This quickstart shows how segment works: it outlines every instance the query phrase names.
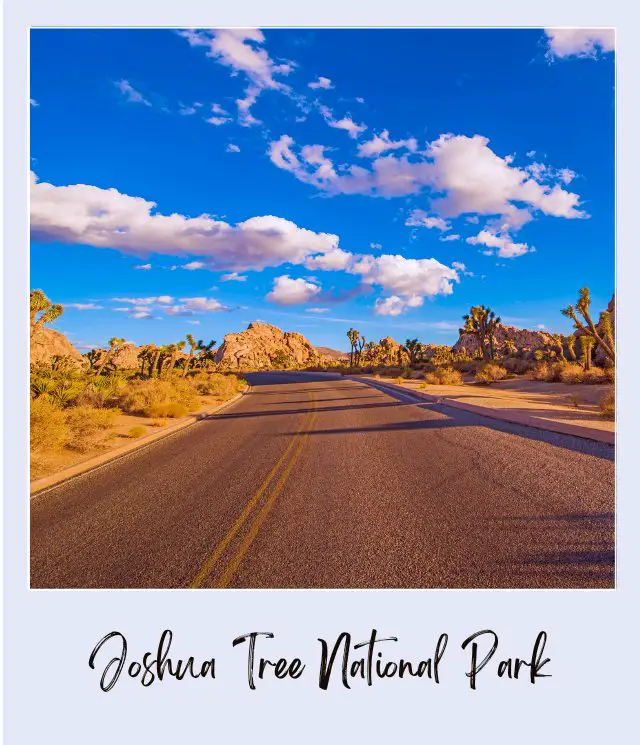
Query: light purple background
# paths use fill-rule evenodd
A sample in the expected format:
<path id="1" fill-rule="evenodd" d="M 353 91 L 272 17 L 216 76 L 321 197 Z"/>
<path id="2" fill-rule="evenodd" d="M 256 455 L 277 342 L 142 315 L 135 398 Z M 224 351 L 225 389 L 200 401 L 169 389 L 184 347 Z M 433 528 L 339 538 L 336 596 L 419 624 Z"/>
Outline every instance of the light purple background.
<path id="1" fill-rule="evenodd" d="M 198 742 L 371 743 L 415 741 L 457 743 L 471 737 L 478 743 L 624 743 L 633 741 L 632 692 L 637 645 L 638 529 L 637 447 L 638 395 L 632 389 L 639 369 L 637 333 L 632 340 L 628 320 L 637 317 L 637 206 L 639 161 L 637 85 L 640 48 L 636 17 L 619 2 L 600 3 L 541 0 L 522 9 L 512 2 L 451 2 L 427 9 L 425 3 L 394 2 L 377 11 L 369 1 L 325 0 L 316 6 L 285 1 L 225 3 L 182 1 L 169 8 L 147 0 L 114 0 L 91 8 L 87 2 L 6 0 L 5 7 L 4 341 L 5 647 L 5 742 L 11 745 L 63 742 L 67 745 L 146 742 Z M 28 26 L 265 26 L 458 25 L 475 26 L 618 26 L 618 176 L 619 252 L 617 333 L 619 353 L 618 476 L 618 589 L 614 591 L 34 591 L 28 591 L 28 344 L 26 318 L 28 289 Z M 439 633 L 450 633 L 441 686 L 423 680 L 380 681 L 370 689 L 358 682 L 350 692 L 334 683 L 326 693 L 318 689 L 319 636 L 330 640 L 346 629 L 361 641 L 373 628 L 400 639 L 393 652 L 411 659 L 431 655 Z M 109 695 L 98 690 L 98 674 L 86 664 L 94 644 L 106 633 L 117 628 L 129 638 L 131 660 L 154 648 L 164 627 L 174 630 L 174 656 L 217 657 L 218 679 L 213 682 L 171 680 L 144 690 L 138 682 L 123 678 Z M 461 641 L 476 630 L 489 627 L 500 633 L 500 653 L 527 655 L 539 629 L 549 632 L 550 677 L 532 686 L 482 673 L 476 693 L 469 690 Z M 232 650 L 231 639 L 252 630 L 275 632 L 276 639 L 263 642 L 264 653 L 302 657 L 309 665 L 300 681 L 264 682 L 252 693 L 246 685 L 246 645 Z"/>

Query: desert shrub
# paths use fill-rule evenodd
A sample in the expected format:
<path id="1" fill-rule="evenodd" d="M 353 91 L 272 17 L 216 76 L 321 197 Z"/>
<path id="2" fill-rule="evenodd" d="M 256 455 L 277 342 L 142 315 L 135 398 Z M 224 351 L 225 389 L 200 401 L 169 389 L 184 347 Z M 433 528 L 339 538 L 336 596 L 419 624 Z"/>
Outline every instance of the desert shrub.
<path id="1" fill-rule="evenodd" d="M 582 366 L 576 363 L 569 363 L 563 367 L 560 373 L 560 379 L 563 383 L 572 384 L 599 384 L 607 382 L 607 373 L 601 368 L 593 367 L 586 371 Z"/>
<path id="2" fill-rule="evenodd" d="M 508 372 L 520 375 L 527 373 L 533 370 L 535 367 L 532 361 L 522 359 L 514 357 L 510 357 L 500 361 L 502 365 Z"/>
<path id="3" fill-rule="evenodd" d="M 488 384 L 505 379 L 508 374 L 506 369 L 500 365 L 494 362 L 486 362 L 479 367 L 475 375 L 476 381 L 484 384 Z"/>
<path id="4" fill-rule="evenodd" d="M 615 391 L 612 386 L 602 398 L 599 405 L 601 416 L 606 419 L 613 420 L 615 417 Z"/>
<path id="5" fill-rule="evenodd" d="M 424 379 L 426 385 L 461 385 L 463 382 L 463 376 L 461 372 L 450 367 L 440 367 L 434 371 L 426 373 Z"/>
<path id="6" fill-rule="evenodd" d="M 129 430 L 127 434 L 130 438 L 136 439 L 146 434 L 147 429 L 143 426 L 135 426 Z"/>
<path id="7" fill-rule="evenodd" d="M 219 373 L 200 373 L 189 378 L 188 380 L 195 388 L 198 393 L 202 395 L 210 395 L 225 399 L 235 395 L 244 386 L 244 379 L 232 374 L 228 375 L 224 375 Z"/>
<path id="8" fill-rule="evenodd" d="M 100 445 L 104 439 L 104 431 L 115 423 L 116 418 L 120 412 L 116 409 L 99 409 L 88 406 L 76 406 L 65 411 L 65 416 L 68 429 L 68 438 L 66 444 L 68 448 L 82 452 L 86 452 Z"/>
<path id="9" fill-rule="evenodd" d="M 30 446 L 32 452 L 40 452 L 46 450 L 57 450 L 62 449 L 68 440 L 69 434 L 65 413 L 57 406 L 45 397 L 38 397 L 31 401 L 30 412 Z"/>
<path id="10" fill-rule="evenodd" d="M 197 407 L 198 401 L 196 388 L 191 382 L 181 379 L 163 380 L 153 379 L 131 381 L 119 399 L 119 405 L 127 413 L 143 413 L 149 416 L 157 416 L 149 412 L 156 407 L 162 407 L 171 404 L 180 404 L 187 410 Z"/>
<path id="11" fill-rule="evenodd" d="M 530 379 L 542 382 L 551 382 L 560 381 L 562 371 L 569 365 L 564 365 L 556 363 L 552 364 L 546 361 L 544 361 L 535 365 L 530 371 L 529 375 Z M 576 367 L 580 367 L 578 364 Z"/>
<path id="12" fill-rule="evenodd" d="M 453 364 L 454 369 L 458 370 L 462 373 L 471 374 L 475 374 L 475 373 L 481 365 L 482 363 L 476 360 L 471 359 L 467 360 L 456 360 Z"/>
<path id="13" fill-rule="evenodd" d="M 146 416 L 164 418 L 180 418 L 186 416 L 189 410 L 185 404 L 178 402 L 165 402 L 163 403 L 154 403 L 145 408 L 143 412 Z"/>

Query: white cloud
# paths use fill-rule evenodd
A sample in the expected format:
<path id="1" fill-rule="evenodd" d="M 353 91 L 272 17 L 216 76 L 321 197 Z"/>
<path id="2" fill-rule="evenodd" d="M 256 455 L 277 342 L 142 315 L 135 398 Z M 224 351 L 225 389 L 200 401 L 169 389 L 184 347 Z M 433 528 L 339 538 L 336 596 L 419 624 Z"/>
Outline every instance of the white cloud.
<path id="1" fill-rule="evenodd" d="M 31 229 L 34 239 L 89 245 L 100 248 L 112 248 L 128 254 L 139 255 L 157 254 L 197 257 L 205 262 L 208 268 L 235 271 L 277 266 L 287 262 L 300 264 L 311 255 L 328 252 L 338 247 L 338 236 L 326 233 L 317 233 L 299 227 L 289 220 L 269 215 L 250 218 L 234 226 L 205 214 L 198 217 L 188 217 L 178 214 L 165 215 L 155 212 L 156 203 L 137 197 L 132 197 L 114 190 L 85 185 L 58 186 L 38 181 L 33 174 L 31 190 Z"/>
<path id="2" fill-rule="evenodd" d="M 231 153 L 236 153 L 240 152 L 240 147 L 233 143 L 229 143 L 226 148 L 226 152 Z"/>
<path id="3" fill-rule="evenodd" d="M 195 114 L 197 110 L 194 106 L 187 106 L 180 104 L 179 106 L 178 113 L 181 115 L 187 116 Z"/>
<path id="4" fill-rule="evenodd" d="M 309 269 L 316 269 L 328 271 L 335 270 L 345 270 L 350 266 L 353 261 L 354 257 L 351 253 L 338 248 L 334 250 L 308 258 L 305 262 L 305 267 Z"/>
<path id="5" fill-rule="evenodd" d="M 380 286 L 385 291 L 407 299 L 428 296 L 452 294 L 452 283 L 459 279 L 455 271 L 432 258 L 422 259 L 411 259 L 398 255 L 385 254 L 377 257 L 365 255 L 358 258 L 349 269 L 349 273 L 359 275 L 365 284 Z"/>
<path id="6" fill-rule="evenodd" d="M 31 107 L 35 107 L 39 106 L 39 104 L 35 99 L 31 98 L 30 101 L 30 105 Z"/>
<path id="7" fill-rule="evenodd" d="M 434 216 L 429 216 L 425 211 L 418 209 L 414 209 L 408 219 L 406 220 L 405 225 L 410 226 L 418 226 L 430 228 L 435 228 L 441 231 L 448 231 L 451 227 L 450 223 L 440 217 Z"/>
<path id="8" fill-rule="evenodd" d="M 309 88 L 314 89 L 329 89 L 333 88 L 332 81 L 325 77 L 319 76 L 316 81 L 310 82 L 308 85 Z"/>
<path id="9" fill-rule="evenodd" d="M 380 250 L 382 249 L 382 245 L 383 244 L 371 242 L 373 243 L 370 243 L 370 248 L 373 250 Z"/>
<path id="10" fill-rule="evenodd" d="M 152 265 L 150 263 L 146 263 L 148 264 L 145 264 L 134 266 L 134 269 L 139 270 L 143 270 L 147 271 L 152 269 Z"/>
<path id="11" fill-rule="evenodd" d="M 392 197 L 418 193 L 426 189 L 432 194 L 431 209 L 443 218 L 455 217 L 468 213 L 477 215 L 500 216 L 500 226 L 517 229 L 533 218 L 535 212 L 569 219 L 587 217 L 586 213 L 579 209 L 580 195 L 565 190 L 561 183 L 540 182 L 527 170 L 513 166 L 511 156 L 500 157 L 488 147 L 489 139 L 476 135 L 472 137 L 443 135 L 428 145 L 427 151 L 411 161 L 406 155 L 387 155 L 374 159 L 370 169 L 355 165 L 335 165 L 325 154 L 321 145 L 305 146 L 296 154 L 294 138 L 284 134 L 279 140 L 270 143 L 269 154 L 275 165 L 294 174 L 296 178 L 331 194 L 367 194 L 373 196 Z M 314 159 L 304 156 L 305 147 L 323 155 Z M 559 173 L 560 181 L 566 181 L 567 173 Z"/>
<path id="12" fill-rule="evenodd" d="M 169 304 L 173 302 L 174 298 L 168 295 L 160 295 L 162 296 L 141 297 L 137 298 L 117 297 L 112 298 L 113 302 L 127 303 L 136 306 L 145 306 L 157 304 Z"/>
<path id="13" fill-rule="evenodd" d="M 226 110 L 220 105 L 214 102 L 211 106 L 211 111 L 213 114 L 227 116 L 229 115 L 227 110 Z"/>
<path id="14" fill-rule="evenodd" d="M 545 324 L 538 324 L 537 323 L 536 328 L 541 329 L 541 330 L 546 328 Z"/>
<path id="15" fill-rule="evenodd" d="M 389 297 L 377 299 L 374 306 L 374 312 L 376 315 L 391 316 L 398 316 L 405 312 L 409 308 L 422 306 L 422 298 L 410 298 L 406 300 L 400 297 L 394 295 Z"/>
<path id="16" fill-rule="evenodd" d="M 272 290 L 266 297 L 267 300 L 279 305 L 295 305 L 307 303 L 317 295 L 321 291 L 321 287 L 302 278 L 294 279 L 287 275 L 275 277 Z"/>
<path id="17" fill-rule="evenodd" d="M 72 308 L 83 311 L 88 310 L 99 310 L 103 309 L 103 306 L 97 305 L 93 303 L 68 303 L 64 304 L 64 308 Z"/>
<path id="18" fill-rule="evenodd" d="M 187 320 L 186 323 L 193 325 L 199 325 L 202 323 L 198 320 Z"/>
<path id="19" fill-rule="evenodd" d="M 368 128 L 363 124 L 356 124 L 352 118 L 348 115 L 340 119 L 335 119 L 332 111 L 326 106 L 320 106 L 319 109 L 328 126 L 346 131 L 351 138 L 355 139 Z"/>
<path id="20" fill-rule="evenodd" d="M 205 122 L 213 125 L 214 126 L 221 126 L 228 123 L 232 121 L 230 117 L 213 116 L 206 119 L 205 118 Z"/>
<path id="21" fill-rule="evenodd" d="M 363 104 L 364 102 L 364 98 L 360 97 L 357 97 L 355 100 L 359 103 Z"/>
<path id="22" fill-rule="evenodd" d="M 153 105 L 138 91 L 131 85 L 129 81 L 124 79 L 116 82 L 114 84 L 129 103 L 140 103 L 147 106 Z"/>
<path id="23" fill-rule="evenodd" d="M 615 41 L 615 29 L 595 29 L 575 28 L 551 29 L 544 29 L 548 46 L 546 55 L 548 59 L 565 58 L 574 56 L 578 57 L 595 58 L 602 54 L 614 51 Z"/>
<path id="24" fill-rule="evenodd" d="M 322 314 L 330 311 L 330 309 L 326 307 L 311 307 L 313 308 L 308 308 L 307 307 L 306 312 L 317 314 Z"/>
<path id="25" fill-rule="evenodd" d="M 220 277 L 220 281 L 224 282 L 231 281 L 244 282 L 248 279 L 246 275 L 241 275 L 236 272 L 230 272 L 232 273 L 225 274 Z"/>
<path id="26" fill-rule="evenodd" d="M 200 270 L 206 267 L 206 263 L 198 261 L 193 261 L 188 263 L 181 266 L 180 268 L 190 271 Z"/>
<path id="27" fill-rule="evenodd" d="M 264 46 L 265 36 L 259 29 L 219 29 L 217 30 L 186 30 L 178 32 L 191 46 L 207 48 L 206 54 L 233 71 L 231 75 L 244 74 L 248 82 L 245 92 L 245 97 L 236 101 L 239 123 L 244 126 L 251 126 L 259 123 L 250 110 L 260 94 L 267 89 L 289 92 L 290 88 L 280 81 L 277 77 L 288 75 L 294 68 L 293 62 L 276 63 L 269 55 Z"/>
<path id="28" fill-rule="evenodd" d="M 473 272 L 467 270 L 465 264 L 461 262 L 454 261 L 451 266 L 455 270 L 466 276 L 473 277 Z"/>
<path id="29" fill-rule="evenodd" d="M 459 240 L 462 238 L 459 234 L 448 234 L 450 235 L 441 236 L 439 240 L 443 242 L 447 242 Z"/>
<path id="30" fill-rule="evenodd" d="M 490 249 L 482 252 L 486 255 L 491 255 L 494 253 L 493 249 L 497 249 L 496 254 L 502 258 L 515 258 L 534 251 L 534 247 L 530 247 L 525 243 L 515 243 L 511 237 L 507 234 L 496 234 L 487 229 L 483 229 L 475 236 L 467 238 L 467 242 L 474 245 L 485 245 Z"/>
<path id="31" fill-rule="evenodd" d="M 372 139 L 366 142 L 362 143 L 358 146 L 358 154 L 362 157 L 376 157 L 386 151 L 406 148 L 411 152 L 417 151 L 417 142 L 415 138 L 394 141 L 390 140 L 390 136 L 388 130 L 383 130 L 380 135 L 374 135 Z"/>

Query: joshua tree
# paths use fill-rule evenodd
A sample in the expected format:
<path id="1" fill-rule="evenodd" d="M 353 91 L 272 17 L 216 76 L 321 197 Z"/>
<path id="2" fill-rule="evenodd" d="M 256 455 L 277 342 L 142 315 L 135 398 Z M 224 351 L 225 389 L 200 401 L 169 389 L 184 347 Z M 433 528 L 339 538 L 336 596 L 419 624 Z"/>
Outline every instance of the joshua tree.
<path id="1" fill-rule="evenodd" d="M 568 356 L 570 361 L 577 361 L 577 357 L 575 349 L 575 343 L 576 339 L 575 334 L 572 334 L 567 337 L 567 348 Z"/>
<path id="2" fill-rule="evenodd" d="M 96 349 L 93 349 L 88 352 L 85 355 L 89 363 L 89 370 L 93 370 L 98 358 L 98 354 Z"/>
<path id="3" fill-rule="evenodd" d="M 351 327 L 347 333 L 351 345 L 350 354 L 350 367 L 353 367 L 354 361 L 354 354 L 357 340 L 360 338 L 360 332 L 352 328 Z"/>
<path id="4" fill-rule="evenodd" d="M 560 311 L 566 316 L 572 319 L 576 330 L 589 337 L 602 348 L 611 361 L 615 363 L 615 353 L 611 328 L 610 314 L 606 311 L 601 314 L 600 322 L 602 333 L 593 322 L 589 312 L 591 302 L 589 289 L 585 287 L 580 290 L 579 299 L 575 307 L 570 305 Z M 582 321 L 579 319 L 578 314 L 582 317 Z"/>
<path id="5" fill-rule="evenodd" d="M 483 359 L 494 359 L 495 354 L 494 341 L 494 335 L 495 329 L 501 321 L 500 317 L 496 317 L 494 312 L 490 308 L 483 306 L 472 306 L 470 313 L 463 316 L 465 323 L 464 327 L 459 330 L 460 334 L 467 333 L 473 334 L 478 338 L 479 344 Z"/>
<path id="6" fill-rule="evenodd" d="M 416 339 L 407 339 L 404 346 L 409 356 L 409 364 L 412 365 L 416 364 L 419 360 L 423 352 L 423 345 Z"/>
<path id="7" fill-rule="evenodd" d="M 366 343 L 366 340 L 364 336 L 359 336 L 355 343 L 355 362 L 356 366 L 359 366 L 363 349 Z"/>
<path id="8" fill-rule="evenodd" d="M 179 352 L 186 346 L 186 342 L 183 340 L 178 343 L 174 343 L 164 346 L 165 358 L 163 362 L 163 373 L 165 368 L 168 375 L 171 376 L 177 360 Z"/>
<path id="9" fill-rule="evenodd" d="M 40 328 L 46 323 L 52 323 L 63 314 L 63 306 L 59 304 L 52 304 L 49 299 L 43 291 L 38 289 L 30 292 L 30 335 Z"/>
<path id="10" fill-rule="evenodd" d="M 379 346 L 375 342 L 369 341 L 364 346 L 364 353 L 365 361 L 372 363 L 376 361 L 378 354 L 379 350 Z"/>
<path id="11" fill-rule="evenodd" d="M 97 376 L 100 376 L 107 363 L 112 359 L 114 353 L 121 345 L 125 343 L 126 339 L 124 338 L 112 337 L 109 341 L 109 349 L 105 351 L 104 356 L 103 354 L 96 373 Z"/>
<path id="12" fill-rule="evenodd" d="M 215 340 L 211 340 L 208 345 L 203 344 L 203 342 L 199 342 L 199 352 L 198 359 L 201 365 L 205 367 L 209 361 L 214 361 L 216 351 L 215 347 L 217 342 Z"/>
<path id="13" fill-rule="evenodd" d="M 558 357 L 562 362 L 566 362 L 566 358 L 564 352 L 562 337 L 558 334 L 552 334 L 553 347 L 556 352 Z"/>
<path id="14" fill-rule="evenodd" d="M 581 335 L 579 338 L 581 350 L 581 361 L 584 369 L 589 370 L 591 366 L 591 359 L 592 349 L 594 345 L 594 340 L 592 336 L 586 335 Z"/>
<path id="15" fill-rule="evenodd" d="M 203 340 L 196 341 L 192 334 L 186 334 L 186 340 L 190 347 L 188 357 L 185 361 L 183 372 L 183 377 L 187 375 L 189 370 L 190 365 L 195 351 L 203 349 Z"/>

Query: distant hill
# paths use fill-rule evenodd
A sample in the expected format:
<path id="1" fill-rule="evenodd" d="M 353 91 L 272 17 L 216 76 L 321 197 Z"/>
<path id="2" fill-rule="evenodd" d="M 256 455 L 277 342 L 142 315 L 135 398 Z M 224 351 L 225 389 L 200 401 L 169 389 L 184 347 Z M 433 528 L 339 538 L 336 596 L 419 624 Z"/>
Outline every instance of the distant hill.
<path id="1" fill-rule="evenodd" d="M 331 348 L 321 346 L 317 346 L 316 349 L 319 354 L 324 355 L 333 359 L 338 360 L 344 359 L 348 359 L 348 353 L 339 351 Z"/>

